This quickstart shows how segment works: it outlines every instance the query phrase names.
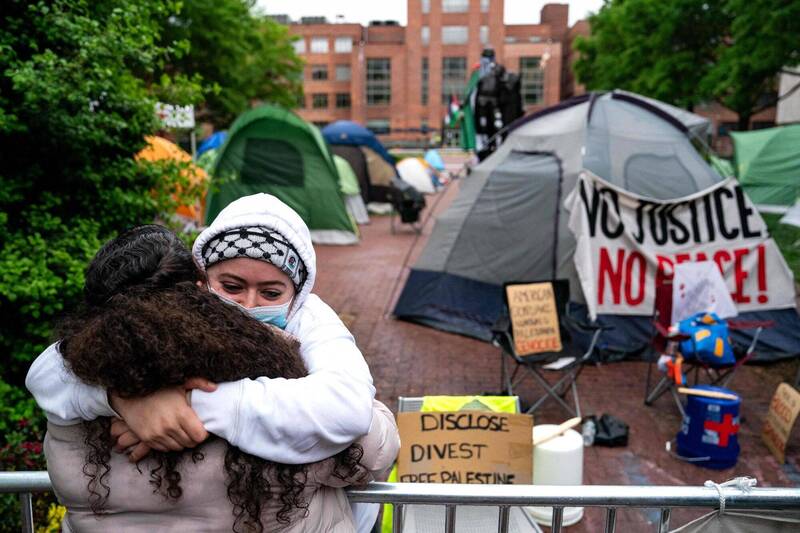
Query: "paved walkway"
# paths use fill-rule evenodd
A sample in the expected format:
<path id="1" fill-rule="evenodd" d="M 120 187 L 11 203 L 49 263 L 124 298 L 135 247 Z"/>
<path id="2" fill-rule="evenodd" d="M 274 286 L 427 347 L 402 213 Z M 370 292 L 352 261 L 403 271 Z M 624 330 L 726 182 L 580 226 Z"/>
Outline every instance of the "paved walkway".
<path id="1" fill-rule="evenodd" d="M 420 252 L 433 227 L 434 215 L 444 210 L 458 191 L 456 181 L 441 195 L 428 198 L 429 207 L 423 213 L 426 223 L 420 236 L 404 225 L 396 234 L 390 233 L 389 217 L 372 217 L 371 225 L 361 226 L 362 242 L 350 247 L 317 246 L 319 276 L 315 292 L 346 318 L 372 370 L 379 398 L 395 410 L 397 396 L 419 396 L 427 394 L 477 394 L 497 391 L 499 386 L 499 351 L 488 343 L 393 319 L 391 311 L 408 270 Z M 731 386 L 743 395 L 739 440 L 741 451 L 739 462 L 734 468 L 722 471 L 700 468 L 673 458 L 664 449 L 665 442 L 673 438 L 680 427 L 680 417 L 671 399 L 665 395 L 651 408 L 642 404 L 646 364 L 639 362 L 621 362 L 585 369 L 578 382 L 584 413 L 611 413 L 630 424 L 629 445 L 623 448 L 585 448 L 584 467 L 584 484 L 701 485 L 707 479 L 721 482 L 739 475 L 749 475 L 757 478 L 760 486 L 800 486 L 800 430 L 796 430 L 787 450 L 788 464 L 781 465 L 770 455 L 759 436 L 772 393 L 781 381 L 792 381 L 798 362 L 784 362 L 767 366 L 747 366 L 739 370 Z M 618 513 L 618 531 L 642 531 L 659 518 L 657 510 L 631 510 Z M 603 510 L 591 508 L 580 523 L 567 529 L 571 532 L 602 530 Z M 556 404 L 551 401 L 537 412 L 536 423 L 561 422 L 566 417 Z M 671 525 L 677 526 L 698 513 L 676 510 Z M 523 400 L 538 392 L 529 380 L 521 389 Z"/>

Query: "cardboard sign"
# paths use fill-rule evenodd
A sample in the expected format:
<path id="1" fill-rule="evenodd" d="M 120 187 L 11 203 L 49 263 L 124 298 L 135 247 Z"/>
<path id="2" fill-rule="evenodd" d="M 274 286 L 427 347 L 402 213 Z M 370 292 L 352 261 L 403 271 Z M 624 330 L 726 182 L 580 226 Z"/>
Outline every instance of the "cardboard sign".
<path id="1" fill-rule="evenodd" d="M 182 106 L 158 102 L 155 104 L 155 111 L 158 118 L 162 125 L 166 127 L 182 129 L 191 129 L 195 127 L 195 119 L 194 108 L 192 105 Z"/>
<path id="2" fill-rule="evenodd" d="M 762 438 L 769 449 L 782 465 L 785 461 L 785 447 L 796 419 L 800 411 L 800 393 L 787 383 L 781 383 L 773 396 L 762 433 Z"/>
<path id="3" fill-rule="evenodd" d="M 439 483 L 500 484 L 532 484 L 532 433 L 533 417 L 525 415 L 479 411 L 460 411 L 456 412 L 401 413 L 397 416 L 402 445 L 398 458 L 398 482 Z"/>
<path id="4" fill-rule="evenodd" d="M 552 284 L 547 282 L 506 286 L 506 292 L 516 352 L 520 355 L 529 355 L 544 352 L 559 352 L 562 348 L 555 296 Z"/>

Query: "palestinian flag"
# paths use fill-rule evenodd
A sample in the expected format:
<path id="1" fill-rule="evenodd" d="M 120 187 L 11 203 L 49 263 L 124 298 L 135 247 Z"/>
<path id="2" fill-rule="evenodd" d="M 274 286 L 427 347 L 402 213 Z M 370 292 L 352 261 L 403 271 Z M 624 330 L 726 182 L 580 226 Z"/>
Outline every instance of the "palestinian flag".
<path id="1" fill-rule="evenodd" d="M 448 107 L 448 112 L 446 121 L 450 127 L 455 127 L 458 123 L 461 117 L 461 107 L 457 97 L 454 93 L 451 97 L 450 103 Z"/>

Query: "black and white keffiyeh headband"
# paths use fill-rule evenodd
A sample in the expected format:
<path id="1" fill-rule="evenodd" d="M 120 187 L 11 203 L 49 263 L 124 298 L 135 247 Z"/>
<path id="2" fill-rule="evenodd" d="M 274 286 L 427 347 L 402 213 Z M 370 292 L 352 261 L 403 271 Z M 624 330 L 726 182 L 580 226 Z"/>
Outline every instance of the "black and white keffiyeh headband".
<path id="1" fill-rule="evenodd" d="M 211 266 L 222 261 L 242 257 L 260 260 L 270 263 L 288 275 L 295 287 L 296 292 L 300 291 L 307 277 L 307 272 L 304 264 L 296 250 L 280 233 L 258 226 L 239 228 L 220 233 L 211 239 L 203 246 L 201 255 L 206 269 Z"/>

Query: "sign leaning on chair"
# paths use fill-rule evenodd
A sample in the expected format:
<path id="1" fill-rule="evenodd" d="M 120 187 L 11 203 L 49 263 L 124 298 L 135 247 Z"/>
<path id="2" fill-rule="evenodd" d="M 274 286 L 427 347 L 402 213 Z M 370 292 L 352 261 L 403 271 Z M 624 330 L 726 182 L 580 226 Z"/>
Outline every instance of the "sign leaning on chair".
<path id="1" fill-rule="evenodd" d="M 548 282 L 537 283 L 506 285 L 506 294 L 511 322 L 515 351 L 521 356 L 544 352 L 560 352 L 562 348 L 555 296 L 552 284 Z"/>
<path id="2" fill-rule="evenodd" d="M 591 318 L 598 314 L 653 315 L 655 290 L 660 279 L 672 279 L 674 265 L 685 262 L 712 261 L 720 271 L 738 311 L 795 308 L 792 274 L 760 215 L 737 183 L 730 179 L 687 197 L 668 200 L 647 199 L 635 196 L 584 170 L 575 188 L 565 202 L 570 212 L 569 228 L 576 237 L 575 265 Z"/>

